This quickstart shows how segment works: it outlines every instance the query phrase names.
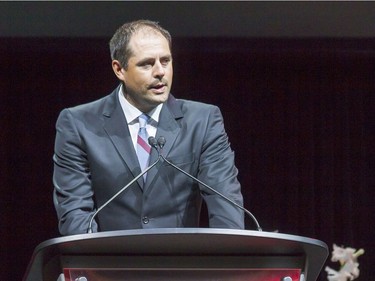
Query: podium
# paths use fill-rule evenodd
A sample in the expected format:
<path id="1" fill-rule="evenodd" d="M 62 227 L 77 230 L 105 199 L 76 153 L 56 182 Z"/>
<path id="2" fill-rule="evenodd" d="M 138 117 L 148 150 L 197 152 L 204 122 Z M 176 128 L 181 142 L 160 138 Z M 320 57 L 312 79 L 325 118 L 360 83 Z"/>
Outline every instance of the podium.
<path id="1" fill-rule="evenodd" d="M 328 246 L 321 241 L 304 237 L 278 233 L 241 230 L 201 228 L 159 228 L 161 229 L 113 231 L 69 236 L 47 240 L 36 247 L 22 281 L 126 281 L 154 280 L 199 281 L 316 281 L 328 255 Z"/>

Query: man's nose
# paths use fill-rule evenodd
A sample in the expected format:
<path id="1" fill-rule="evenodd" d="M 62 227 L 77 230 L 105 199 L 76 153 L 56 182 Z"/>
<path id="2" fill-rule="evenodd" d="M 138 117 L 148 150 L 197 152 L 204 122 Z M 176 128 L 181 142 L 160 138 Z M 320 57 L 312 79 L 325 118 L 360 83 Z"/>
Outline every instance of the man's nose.
<path id="1" fill-rule="evenodd" d="M 163 77 L 165 74 L 165 70 L 162 64 L 159 61 L 154 64 L 154 69 L 153 73 L 154 77 Z"/>

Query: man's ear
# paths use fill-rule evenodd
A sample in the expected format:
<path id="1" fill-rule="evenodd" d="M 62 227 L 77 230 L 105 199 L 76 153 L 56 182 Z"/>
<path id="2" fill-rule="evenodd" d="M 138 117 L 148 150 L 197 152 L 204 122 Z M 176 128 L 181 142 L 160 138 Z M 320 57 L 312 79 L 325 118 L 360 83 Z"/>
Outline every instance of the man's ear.
<path id="1" fill-rule="evenodd" d="M 121 65 L 119 61 L 115 60 L 113 60 L 112 63 L 112 68 L 115 74 L 118 78 L 120 80 L 124 82 L 125 82 L 124 79 L 125 81 L 124 73 L 125 71 Z"/>

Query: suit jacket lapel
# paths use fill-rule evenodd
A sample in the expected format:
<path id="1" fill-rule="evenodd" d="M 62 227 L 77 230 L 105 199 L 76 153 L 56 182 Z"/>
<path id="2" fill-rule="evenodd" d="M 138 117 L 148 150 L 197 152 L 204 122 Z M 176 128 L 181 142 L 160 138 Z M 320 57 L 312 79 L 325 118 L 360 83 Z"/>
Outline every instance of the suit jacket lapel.
<path id="1" fill-rule="evenodd" d="M 180 126 L 177 120 L 183 117 L 180 107 L 177 100 L 171 95 L 164 105 L 161 111 L 156 135 L 156 139 L 161 136 L 165 137 L 166 141 L 165 145 L 163 149 L 163 156 L 167 156 L 172 148 L 178 135 L 180 131 Z M 158 169 L 153 168 L 147 173 L 146 188 L 151 183 L 158 172 Z M 152 150 L 150 164 L 157 160 L 157 153 L 154 148 Z"/>
<path id="2" fill-rule="evenodd" d="M 126 164 L 134 177 L 136 177 L 141 171 L 136 153 L 134 149 L 126 119 L 123 112 L 118 100 L 118 87 L 109 97 L 106 102 L 103 112 L 104 118 L 104 129 L 108 135 L 112 142 L 116 148 L 119 154 L 123 159 Z M 141 178 L 137 181 L 142 188 L 143 185 L 143 179 Z"/>

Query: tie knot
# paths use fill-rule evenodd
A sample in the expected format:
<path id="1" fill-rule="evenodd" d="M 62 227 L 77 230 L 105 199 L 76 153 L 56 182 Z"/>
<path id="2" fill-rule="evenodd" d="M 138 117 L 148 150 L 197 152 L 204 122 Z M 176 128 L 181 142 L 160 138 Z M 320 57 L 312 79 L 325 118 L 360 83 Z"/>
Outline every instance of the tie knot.
<path id="1" fill-rule="evenodd" d="M 140 126 L 140 128 L 145 128 L 150 118 L 151 117 L 146 114 L 143 114 L 138 117 L 138 118 Z"/>

